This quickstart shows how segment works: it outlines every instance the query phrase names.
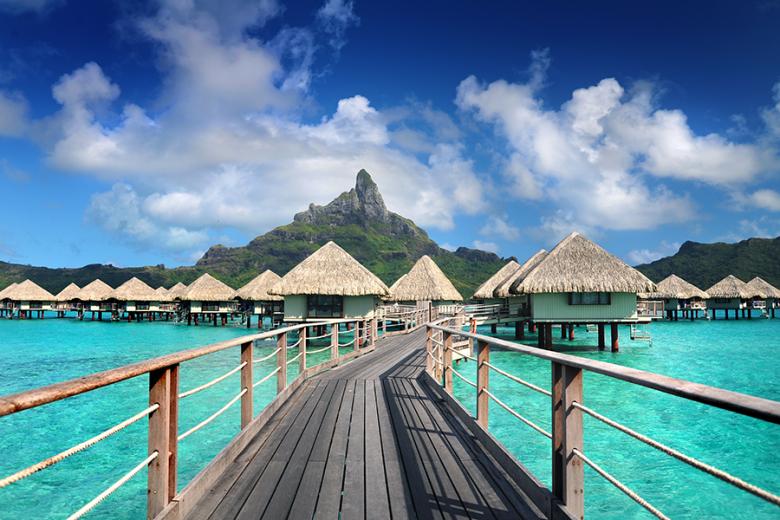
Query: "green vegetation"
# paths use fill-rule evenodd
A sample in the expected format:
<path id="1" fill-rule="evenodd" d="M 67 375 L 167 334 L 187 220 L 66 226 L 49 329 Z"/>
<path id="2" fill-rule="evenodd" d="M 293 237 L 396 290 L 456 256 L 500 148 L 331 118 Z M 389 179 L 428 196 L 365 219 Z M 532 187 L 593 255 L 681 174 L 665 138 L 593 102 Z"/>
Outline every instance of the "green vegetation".
<path id="1" fill-rule="evenodd" d="M 731 273 L 746 282 L 757 275 L 776 287 L 780 287 L 780 237 L 772 239 L 752 238 L 733 244 L 722 243 L 704 244 L 686 241 L 675 255 L 657 260 L 651 263 L 637 266 L 637 268 L 656 283 L 671 274 L 675 274 L 705 290 Z"/>

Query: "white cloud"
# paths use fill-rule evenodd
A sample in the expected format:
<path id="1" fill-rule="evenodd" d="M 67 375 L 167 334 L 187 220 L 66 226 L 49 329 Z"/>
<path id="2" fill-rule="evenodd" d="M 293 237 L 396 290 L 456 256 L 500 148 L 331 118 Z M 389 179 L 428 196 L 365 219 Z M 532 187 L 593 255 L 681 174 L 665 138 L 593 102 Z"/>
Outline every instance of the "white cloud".
<path id="1" fill-rule="evenodd" d="M 772 211 L 780 211 L 780 193 L 771 189 L 762 189 L 756 191 L 750 195 L 750 199 L 757 207 Z"/>
<path id="2" fill-rule="evenodd" d="M 457 246 L 453 246 L 452 244 L 446 243 L 442 243 L 444 244 L 439 244 L 440 247 L 448 251 L 454 252 L 457 248 Z"/>
<path id="3" fill-rule="evenodd" d="M 326 0 L 325 4 L 317 11 L 317 20 L 322 26 L 323 30 L 329 34 L 329 43 L 337 52 L 346 44 L 345 33 L 350 26 L 359 25 L 361 19 L 354 12 L 354 4 L 352 0 Z"/>
<path id="4" fill-rule="evenodd" d="M 28 125 L 27 114 L 28 106 L 26 100 L 21 94 L 12 92 L 5 92 L 0 90 L 0 136 L 18 137 L 24 134 Z"/>
<path id="5" fill-rule="evenodd" d="M 521 199 L 551 199 L 562 213 L 544 218 L 541 225 L 557 233 L 573 222 L 578 229 L 597 228 L 625 230 L 652 229 L 666 223 L 684 222 L 696 215 L 689 196 L 675 193 L 660 184 L 648 182 L 651 176 L 700 181 L 721 186 L 749 182 L 780 168 L 780 162 L 774 149 L 763 144 L 736 144 L 717 134 L 696 135 L 688 125 L 684 114 L 678 110 L 662 110 L 653 106 L 651 86 L 640 82 L 628 93 L 615 79 L 607 78 L 593 86 L 575 90 L 570 99 L 557 110 L 546 109 L 539 95 L 549 61 L 547 53 L 535 56 L 528 83 L 511 83 L 501 80 L 482 85 L 473 75 L 462 81 L 457 90 L 456 102 L 460 109 L 474 114 L 477 120 L 493 125 L 508 142 L 504 173 L 509 183 L 509 193 Z"/>
<path id="6" fill-rule="evenodd" d="M 679 242 L 670 243 L 666 241 L 661 241 L 657 248 L 652 250 L 648 249 L 639 249 L 631 250 L 627 255 L 629 262 L 633 265 L 645 264 L 676 253 L 679 249 L 681 245 Z"/>
<path id="7" fill-rule="evenodd" d="M 762 111 L 762 116 L 771 136 L 776 139 L 780 140 L 780 81 L 773 86 L 773 100 L 776 104 Z"/>
<path id="8" fill-rule="evenodd" d="M 476 240 L 473 241 L 473 246 L 477 249 L 498 254 L 499 250 L 499 246 L 495 242 Z"/>
<path id="9" fill-rule="evenodd" d="M 480 230 L 480 234 L 487 236 L 497 236 L 509 241 L 514 241 L 518 239 L 520 235 L 520 230 L 508 222 L 506 216 L 491 215 L 488 219 L 485 225 Z"/>

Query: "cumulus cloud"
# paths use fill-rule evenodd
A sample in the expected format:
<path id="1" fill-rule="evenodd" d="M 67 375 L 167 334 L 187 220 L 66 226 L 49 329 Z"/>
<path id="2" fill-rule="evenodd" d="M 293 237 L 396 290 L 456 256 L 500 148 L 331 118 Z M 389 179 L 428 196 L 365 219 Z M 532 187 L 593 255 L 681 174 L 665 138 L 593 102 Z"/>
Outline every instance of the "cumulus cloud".
<path id="1" fill-rule="evenodd" d="M 507 143 L 504 173 L 513 196 L 525 199 L 552 199 L 562 213 L 542 218 L 542 225 L 558 234 L 575 221 L 579 229 L 600 228 L 626 230 L 650 229 L 666 223 L 686 221 L 694 215 L 693 204 L 688 196 L 674 192 L 658 183 L 649 184 L 650 177 L 693 180 L 721 186 L 750 182 L 780 167 L 775 149 L 757 144 L 736 144 L 717 134 L 696 135 L 688 125 L 685 114 L 678 110 L 663 110 L 654 106 L 652 86 L 641 82 L 628 92 L 614 78 L 607 78 L 592 86 L 575 90 L 570 99 L 557 110 L 545 108 L 539 93 L 549 61 L 547 53 L 535 53 L 528 83 L 511 83 L 501 79 L 485 85 L 471 75 L 458 85 L 456 101 L 459 108 L 474 115 L 477 120 L 494 126 Z"/>
<path id="2" fill-rule="evenodd" d="M 657 248 L 651 249 L 646 248 L 631 250 L 627 255 L 629 262 L 634 265 L 646 264 L 667 256 L 675 254 L 679 249 L 681 245 L 679 242 L 675 242 L 671 243 L 666 241 L 661 241 Z"/>
<path id="3" fill-rule="evenodd" d="M 352 26 L 359 25 L 360 19 L 354 12 L 354 2 L 351 0 L 326 0 L 325 4 L 317 11 L 317 20 L 323 29 L 329 36 L 329 43 L 337 52 L 346 44 L 345 33 L 348 28 Z"/>
<path id="4" fill-rule="evenodd" d="M 10 92 L 5 92 L 0 89 L 0 136 L 18 137 L 24 134 L 28 125 L 27 115 L 28 107 L 26 100 L 20 93 Z"/>
<path id="5" fill-rule="evenodd" d="M 780 212 L 780 194 L 778 191 L 770 189 L 760 189 L 751 194 L 750 198 L 755 205 L 760 208 L 772 211 Z"/>
<path id="6" fill-rule="evenodd" d="M 473 241 L 473 246 L 477 249 L 498 254 L 499 250 L 499 246 L 495 242 L 476 240 Z"/>
<path id="7" fill-rule="evenodd" d="M 480 234 L 487 236 L 496 236 L 508 241 L 514 241 L 518 239 L 520 235 L 520 229 L 509 223 L 506 216 L 501 216 L 492 215 L 488 219 L 485 225 L 480 230 Z"/>

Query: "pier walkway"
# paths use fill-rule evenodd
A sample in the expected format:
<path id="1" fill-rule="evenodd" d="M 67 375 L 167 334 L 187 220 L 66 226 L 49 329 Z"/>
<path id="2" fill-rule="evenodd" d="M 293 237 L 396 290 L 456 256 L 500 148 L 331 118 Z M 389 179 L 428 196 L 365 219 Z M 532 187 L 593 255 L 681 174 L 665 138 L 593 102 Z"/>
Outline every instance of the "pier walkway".
<path id="1" fill-rule="evenodd" d="M 188 518 L 202 519 L 249 518 L 347 518 L 539 518 L 543 517 L 503 468 L 421 378 L 425 368 L 424 331 L 382 340 L 374 353 L 318 375 L 305 382 L 249 442 L 193 508 Z"/>

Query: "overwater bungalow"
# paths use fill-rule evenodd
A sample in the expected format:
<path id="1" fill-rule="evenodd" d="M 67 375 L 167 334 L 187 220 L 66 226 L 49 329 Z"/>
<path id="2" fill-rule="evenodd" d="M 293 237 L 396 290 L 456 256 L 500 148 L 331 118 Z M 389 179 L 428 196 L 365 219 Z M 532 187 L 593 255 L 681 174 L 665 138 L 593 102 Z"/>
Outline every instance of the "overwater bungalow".
<path id="1" fill-rule="evenodd" d="M 284 297 L 284 322 L 309 322 L 332 318 L 374 318 L 381 297 L 389 295 L 389 289 L 380 279 L 335 243 L 328 242 L 288 272 L 269 292 Z"/>
<path id="2" fill-rule="evenodd" d="M 763 298 L 759 298 L 753 302 L 755 308 L 762 308 L 768 317 L 775 318 L 776 308 L 780 302 L 780 290 L 759 277 L 755 277 L 747 283 L 747 286 L 750 291 L 763 294 Z M 763 303 L 763 306 L 755 304 L 759 303 Z"/>
<path id="3" fill-rule="evenodd" d="M 519 294 L 511 289 L 518 286 L 532 270 L 545 258 L 548 253 L 545 249 L 541 249 L 529 258 L 496 286 L 493 292 L 494 297 L 502 299 L 506 304 L 511 314 L 515 314 L 526 318 L 530 316 L 530 297 L 526 294 Z M 515 335 L 517 339 L 522 339 L 524 335 L 525 321 L 517 321 L 515 324 Z M 536 332 L 536 326 L 533 322 L 529 322 L 529 332 Z M 491 332 L 496 333 L 496 327 L 492 325 Z"/>
<path id="4" fill-rule="evenodd" d="M 189 287 L 181 282 L 178 282 L 167 291 L 172 300 L 180 299 L 184 294 Z"/>
<path id="5" fill-rule="evenodd" d="M 205 273 L 189 285 L 186 290 L 179 298 L 181 302 L 181 311 L 187 314 L 187 323 L 198 325 L 200 321 L 212 321 L 215 327 L 220 321 L 222 325 L 226 325 L 233 313 L 237 312 L 238 307 L 235 299 L 236 291 L 224 283 Z"/>
<path id="6" fill-rule="evenodd" d="M 552 324 L 561 325 L 561 335 L 573 339 L 574 325 L 596 325 L 598 329 L 598 347 L 604 349 L 605 326 L 609 324 L 611 329 L 612 351 L 619 349 L 618 325 L 643 323 L 649 321 L 637 316 L 637 293 L 656 291 L 656 285 L 641 273 L 580 234 L 575 232 L 565 238 L 531 270 L 520 281 L 516 280 L 510 289 L 512 294 L 527 294 L 530 298 L 530 312 L 532 321 L 539 326 L 539 346 L 552 346 Z"/>
<path id="7" fill-rule="evenodd" d="M 162 286 L 161 286 L 154 290 L 157 294 L 157 295 L 161 312 L 166 313 L 166 320 L 175 315 L 177 308 L 176 303 L 169 290 Z"/>
<path id="8" fill-rule="evenodd" d="M 734 310 L 734 318 L 739 319 L 741 311 L 742 317 L 751 318 L 750 313 L 746 312 L 748 309 L 748 302 L 757 296 L 763 296 L 758 290 L 748 288 L 746 283 L 733 275 L 729 275 L 705 291 L 711 297 L 708 301 L 708 309 L 712 310 L 711 318 L 716 319 L 716 310 L 722 310 L 724 318 L 729 320 L 729 310 Z"/>
<path id="9" fill-rule="evenodd" d="M 97 279 L 85 286 L 74 296 L 73 301 L 77 303 L 78 315 L 79 320 L 83 320 L 84 315 L 87 311 L 91 312 L 91 316 L 94 321 L 97 312 L 98 320 L 102 320 L 104 311 L 112 315 L 115 305 L 110 301 L 113 290 L 113 288 L 101 280 Z"/>
<path id="10" fill-rule="evenodd" d="M 19 318 L 23 319 L 35 316 L 39 318 L 43 318 L 46 311 L 51 311 L 56 309 L 56 300 L 55 296 L 32 281 L 27 279 L 7 291 L 4 298 L 10 300 L 12 305 L 11 314 L 15 312 Z"/>
<path id="11" fill-rule="evenodd" d="M 477 303 L 486 305 L 501 304 L 505 301 L 503 298 L 498 297 L 494 294 L 497 287 L 519 269 L 521 266 L 517 261 L 511 260 L 478 287 L 470 299 Z"/>
<path id="12" fill-rule="evenodd" d="M 77 305 L 74 301 L 74 299 L 81 289 L 79 286 L 74 283 L 70 283 L 55 296 L 56 300 L 57 317 L 64 317 L 65 313 L 69 311 L 77 311 Z"/>
<path id="13" fill-rule="evenodd" d="M 170 298 L 167 293 L 161 294 L 144 282 L 134 276 L 112 291 L 111 299 L 117 302 L 114 316 L 117 320 L 125 318 L 129 321 L 141 321 L 145 318 L 149 320 L 153 320 L 159 315 L 164 313 L 167 319 L 170 319 L 170 313 L 164 311 L 161 306 L 162 300 Z"/>
<path id="14" fill-rule="evenodd" d="M 390 301 L 417 305 L 423 302 L 429 302 L 434 305 L 448 305 L 463 301 L 463 297 L 439 267 L 428 255 L 424 255 L 414 265 L 407 274 L 403 275 L 394 285 L 390 293 Z"/>
<path id="15" fill-rule="evenodd" d="M 13 307 L 10 299 L 6 296 L 15 286 L 16 288 L 17 283 L 12 283 L 0 291 L 0 316 L 6 316 L 10 317 Z"/>
<path id="16" fill-rule="evenodd" d="M 662 300 L 667 319 L 678 321 L 681 312 L 683 317 L 692 320 L 699 317 L 700 311 L 705 317 L 707 307 L 706 302 L 709 298 L 708 293 L 674 274 L 672 274 L 657 284 L 657 291 L 642 294 L 645 299 Z"/>
<path id="17" fill-rule="evenodd" d="M 269 290 L 281 280 L 280 276 L 270 270 L 267 270 L 236 291 L 236 296 L 240 303 L 240 309 L 246 317 L 247 328 L 251 327 L 252 316 L 257 316 L 257 326 L 261 328 L 265 317 L 270 318 L 272 325 L 281 322 L 283 318 L 284 298 L 278 295 L 270 294 Z"/>

